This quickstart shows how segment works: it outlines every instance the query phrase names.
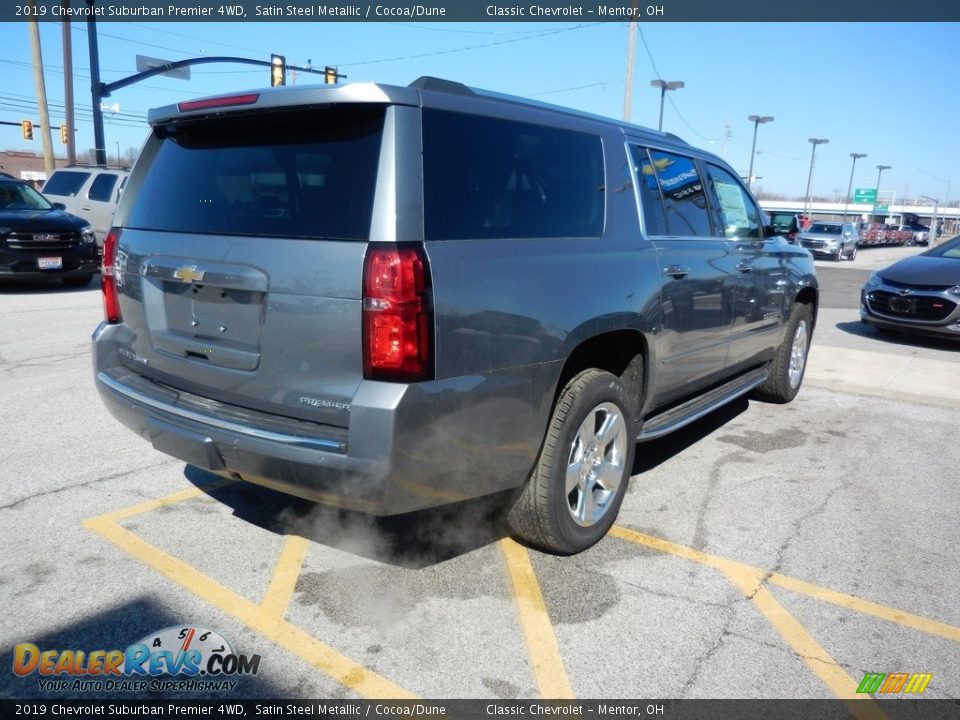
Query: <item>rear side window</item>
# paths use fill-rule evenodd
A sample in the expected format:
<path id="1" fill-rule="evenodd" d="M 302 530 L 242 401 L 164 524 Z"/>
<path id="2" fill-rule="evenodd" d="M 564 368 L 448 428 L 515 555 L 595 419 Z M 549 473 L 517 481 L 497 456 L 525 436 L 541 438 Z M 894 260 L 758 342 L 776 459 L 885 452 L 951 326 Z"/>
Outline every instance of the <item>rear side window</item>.
<path id="1" fill-rule="evenodd" d="M 368 239 L 370 227 L 385 107 L 368 105 L 231 116 L 215 120 L 160 127 L 154 131 L 161 143 L 146 173 L 126 225 L 135 228 L 179 232 L 308 238 Z"/>
<path id="2" fill-rule="evenodd" d="M 111 173 L 102 173 L 96 177 L 91 185 L 88 195 L 89 200 L 106 202 L 110 202 L 112 198 L 112 193 L 117 182 L 118 176 Z"/>
<path id="3" fill-rule="evenodd" d="M 711 236 L 712 232 L 703 183 L 692 158 L 656 150 L 651 150 L 650 155 L 662 193 L 669 234 L 675 236 Z"/>
<path id="4" fill-rule="evenodd" d="M 760 213 L 749 194 L 739 181 L 727 171 L 712 164 L 707 164 L 707 171 L 717 207 L 719 224 L 723 229 L 724 236 L 728 238 L 753 239 L 762 238 Z"/>
<path id="5" fill-rule="evenodd" d="M 665 211 L 655 170 L 646 149 L 638 146 L 632 146 L 631 151 L 635 162 L 639 186 L 639 198 L 643 213 L 645 230 L 648 235 L 653 236 L 667 235 L 667 229 Z"/>
<path id="6" fill-rule="evenodd" d="M 77 195 L 86 181 L 90 176 L 89 172 L 55 171 L 44 185 L 43 192 L 47 194 L 70 197 L 73 197 Z"/>
<path id="7" fill-rule="evenodd" d="M 423 111 L 423 137 L 425 236 L 427 240 L 488 238 L 600 237 L 603 231 L 604 205 L 603 150 L 599 137 L 583 133 L 500 119 L 427 109 Z"/>

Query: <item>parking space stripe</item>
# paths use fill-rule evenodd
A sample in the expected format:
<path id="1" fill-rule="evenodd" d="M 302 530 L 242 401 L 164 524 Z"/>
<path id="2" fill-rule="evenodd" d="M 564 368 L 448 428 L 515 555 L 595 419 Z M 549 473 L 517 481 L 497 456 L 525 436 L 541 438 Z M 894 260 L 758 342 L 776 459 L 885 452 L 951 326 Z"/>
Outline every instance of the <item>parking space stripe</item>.
<path id="1" fill-rule="evenodd" d="M 416 699 L 415 695 L 334 650 L 294 625 L 271 614 L 264 608 L 239 595 L 200 572 L 185 562 L 167 553 L 117 524 L 116 520 L 192 498 L 210 486 L 203 489 L 192 489 L 115 512 L 84 520 L 83 526 L 95 532 L 135 558 L 222 611 L 231 615 L 272 642 L 304 660 L 360 696 L 371 699 Z"/>
<path id="2" fill-rule="evenodd" d="M 960 628 L 935 620 L 885 606 L 850 595 L 820 587 L 791 577 L 778 574 L 771 574 L 769 581 L 783 588 L 849 609 L 941 637 L 960 644 Z"/>
<path id="3" fill-rule="evenodd" d="M 98 516 L 98 518 L 111 522 L 118 522 L 133 516 L 156 510 L 162 507 L 179 503 L 210 492 L 221 487 L 235 483 L 235 480 L 227 479 L 220 479 L 204 485 L 190 488 L 158 498 L 140 503 L 132 506 Z"/>
<path id="4" fill-rule="evenodd" d="M 780 587 L 833 604 L 960 643 L 960 628 L 952 625 L 862 599 L 854 596 L 831 590 L 794 578 L 777 573 L 769 574 L 764 570 L 722 557 L 712 555 L 653 536 L 648 535 L 619 526 L 614 526 L 609 534 L 625 540 L 725 571 L 738 568 L 746 570 Z"/>
<path id="5" fill-rule="evenodd" d="M 866 701 L 856 693 L 857 684 L 825 649 L 773 596 L 763 585 L 763 575 L 744 568 L 724 568 L 724 573 L 743 593 L 818 678 L 841 700 L 857 700 L 847 705 L 848 709 L 857 720 L 882 720 L 887 717 L 874 702 Z"/>
<path id="6" fill-rule="evenodd" d="M 287 537 L 268 587 L 261 603 L 263 610 L 270 615 L 280 620 L 284 618 L 298 578 L 309 544 L 307 540 L 299 536 L 292 535 Z"/>
<path id="7" fill-rule="evenodd" d="M 575 699 L 561 656 L 557 641 L 544 599 L 526 548 L 509 539 L 499 542 L 512 581 L 518 614 L 541 697 L 547 699 Z"/>
<path id="8" fill-rule="evenodd" d="M 875 703 L 856 693 L 857 684 L 836 661 L 796 619 L 782 606 L 764 586 L 769 574 L 758 568 L 700 551 L 620 526 L 614 526 L 609 533 L 619 538 L 721 570 L 753 604 L 797 655 L 838 699 L 856 701 L 847 704 L 848 711 L 858 720 L 885 720 L 886 716 Z"/>

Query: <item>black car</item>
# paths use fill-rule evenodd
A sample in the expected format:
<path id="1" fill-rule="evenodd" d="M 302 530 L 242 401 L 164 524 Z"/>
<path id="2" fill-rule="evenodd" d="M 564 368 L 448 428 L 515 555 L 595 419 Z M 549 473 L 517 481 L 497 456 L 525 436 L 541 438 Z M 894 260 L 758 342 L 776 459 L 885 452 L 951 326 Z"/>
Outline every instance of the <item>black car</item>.
<path id="1" fill-rule="evenodd" d="M 883 329 L 901 330 L 960 340 L 960 235 L 952 239 L 914 256 L 903 259 L 884 269 L 873 273 L 861 291 L 861 321 Z"/>
<path id="2" fill-rule="evenodd" d="M 88 284 L 99 269 L 99 255 L 95 235 L 89 223 L 64 211 L 61 207 L 53 204 L 23 181 L 7 177 L 0 177 L 0 281 L 13 279 L 24 280 L 51 276 L 61 278 L 66 285 L 83 286 Z"/>

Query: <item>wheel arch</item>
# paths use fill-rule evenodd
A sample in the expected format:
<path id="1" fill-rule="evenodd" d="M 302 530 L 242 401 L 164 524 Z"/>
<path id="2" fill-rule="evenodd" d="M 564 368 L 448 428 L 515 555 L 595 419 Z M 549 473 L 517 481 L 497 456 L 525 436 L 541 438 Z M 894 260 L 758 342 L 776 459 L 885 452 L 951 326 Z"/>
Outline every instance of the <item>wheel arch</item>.
<path id="1" fill-rule="evenodd" d="M 638 416 L 643 404 L 645 391 L 648 386 L 649 359 L 649 347 L 647 337 L 637 329 L 620 329 L 610 331 L 585 339 L 569 353 L 557 380 L 550 406 L 554 407 L 559 396 L 566 384 L 575 376 L 586 369 L 595 368 L 606 371 L 620 378 L 629 396 L 634 402 L 634 416 Z"/>

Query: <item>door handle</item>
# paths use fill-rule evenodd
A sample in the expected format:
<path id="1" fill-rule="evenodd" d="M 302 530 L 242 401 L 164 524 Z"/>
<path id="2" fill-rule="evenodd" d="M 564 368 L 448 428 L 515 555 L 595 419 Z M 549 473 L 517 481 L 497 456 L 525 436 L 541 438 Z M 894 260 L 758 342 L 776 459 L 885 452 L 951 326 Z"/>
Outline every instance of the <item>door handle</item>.
<path id="1" fill-rule="evenodd" d="M 689 274 L 690 270 L 688 267 L 676 265 L 672 265 L 664 268 L 663 273 L 668 276 L 672 277 L 675 279 L 681 279 Z"/>
<path id="2" fill-rule="evenodd" d="M 736 269 L 741 273 L 747 273 L 752 272 L 753 268 L 749 263 L 741 262 L 736 265 Z"/>

